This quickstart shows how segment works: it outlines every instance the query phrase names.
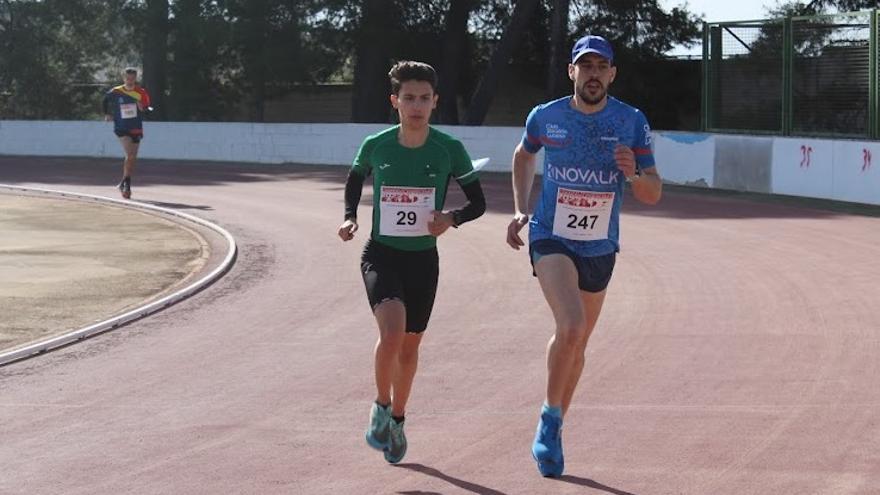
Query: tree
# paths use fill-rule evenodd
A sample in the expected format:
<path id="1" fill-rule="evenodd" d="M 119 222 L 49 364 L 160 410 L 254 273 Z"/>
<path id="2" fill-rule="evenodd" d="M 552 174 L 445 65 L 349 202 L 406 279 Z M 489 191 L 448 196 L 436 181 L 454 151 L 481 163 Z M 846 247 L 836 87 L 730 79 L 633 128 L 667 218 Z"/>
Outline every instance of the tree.
<path id="1" fill-rule="evenodd" d="M 652 123 L 662 123 L 663 127 L 676 128 L 683 108 L 689 107 L 688 112 L 699 112 L 698 71 L 689 72 L 679 64 L 667 60 L 664 54 L 676 45 L 691 46 L 700 35 L 700 20 L 680 6 L 667 11 L 660 7 L 658 0 L 600 0 L 594 1 L 574 0 L 573 5 L 575 13 L 575 32 L 578 36 L 588 33 L 602 35 L 612 43 L 615 51 L 615 64 L 618 68 L 618 76 L 610 89 L 611 94 L 643 110 Z"/>
<path id="2" fill-rule="evenodd" d="M 459 80 L 462 74 L 461 68 L 467 64 L 467 50 L 468 35 L 467 24 L 469 15 L 476 4 L 476 0 L 451 0 L 449 10 L 446 16 L 445 29 L 443 36 L 443 49 L 442 60 L 439 66 L 440 76 L 438 91 L 439 95 L 438 111 L 440 123 L 455 125 L 459 124 L 458 103 L 458 97 L 460 93 Z"/>
<path id="3" fill-rule="evenodd" d="M 165 106 L 165 95 L 167 80 L 168 39 L 169 33 L 169 0 L 146 0 L 146 10 L 143 47 L 143 84 L 150 94 L 153 106 L 155 110 L 151 118 L 161 120 L 167 119 L 167 110 Z"/>
<path id="4" fill-rule="evenodd" d="M 443 67 L 449 67 L 444 57 L 454 60 L 460 40 L 451 42 L 449 46 L 444 46 L 444 26 L 449 22 L 464 27 L 465 47 L 467 34 L 467 13 L 460 17 L 456 14 L 459 21 L 452 21 L 447 13 L 456 4 L 476 3 L 476 0 L 390 0 L 370 0 L 362 2 L 353 0 L 327 0 L 322 2 L 324 10 L 317 9 L 321 17 L 330 19 L 317 24 L 326 29 L 314 39 L 327 39 L 330 32 L 326 27 L 333 24 L 336 38 L 324 45 L 334 44 L 341 49 L 354 54 L 352 113 L 352 120 L 356 122 L 388 122 L 391 115 L 388 97 L 390 90 L 387 74 L 392 62 L 406 59 L 422 61 L 433 65 L 440 70 L 440 79 L 445 94 L 449 82 L 456 85 L 460 77 L 448 77 Z M 441 97 L 442 105 L 454 102 L 453 96 Z M 458 64 L 468 65 L 459 52 Z M 460 71 L 461 67 L 450 67 L 454 71 Z"/>
<path id="5" fill-rule="evenodd" d="M 467 101 L 465 123 L 482 123 L 498 87 L 511 81 L 558 96 L 568 85 L 564 70 L 573 38 L 588 31 L 606 35 L 618 50 L 617 63 L 629 70 L 644 70 L 640 62 L 660 60 L 668 47 L 697 37 L 696 21 L 683 10 L 662 11 L 655 0 L 137 0 L 0 0 L 0 110 L 6 118 L 81 118 L 95 114 L 101 94 L 97 87 L 118 82 L 120 67 L 143 64 L 144 84 L 154 97 L 158 117 L 178 120 L 265 119 L 266 103 L 299 85 L 328 80 L 353 81 L 352 120 L 358 122 L 389 122 L 387 71 L 394 60 L 409 59 L 424 61 L 438 67 L 440 107 L 434 118 L 441 123 L 459 123 L 459 101 Z M 617 83 L 614 90 L 625 94 L 633 88 Z M 660 84 L 642 83 L 655 93 Z M 641 81 L 652 81 L 658 74 L 646 74 Z M 657 99 L 672 105 L 667 94 Z M 54 87 L 50 93 L 41 89 L 47 85 Z"/>
<path id="6" fill-rule="evenodd" d="M 222 120 L 226 114 L 230 75 L 236 70 L 235 61 L 230 57 L 228 24 L 224 18 L 225 13 L 216 2 L 208 0 L 175 0 L 172 5 L 173 16 L 169 46 L 172 60 L 169 64 L 169 77 L 168 117 L 173 120 L 190 121 L 204 120 L 209 121 Z"/>
<path id="7" fill-rule="evenodd" d="M 77 0 L 5 0 L 0 3 L 0 68 L 0 114 L 5 118 L 38 119 L 94 118 L 99 112 L 100 91 L 94 80 L 95 75 L 103 68 L 115 47 L 112 40 L 123 33 L 117 18 L 121 1 Z"/>
<path id="8" fill-rule="evenodd" d="M 549 63 L 547 68 L 546 91 L 548 99 L 559 97 L 568 89 L 566 73 L 565 69 L 569 61 L 569 30 L 570 0 L 553 0 L 551 27 Z"/>
<path id="9" fill-rule="evenodd" d="M 492 98 L 497 88 L 501 77 L 530 20 L 540 0 L 517 0 L 515 7 L 509 23 L 505 29 L 500 41 L 494 52 L 479 84 L 471 100 L 465 120 L 466 125 L 481 125 L 491 104 Z"/>
<path id="10" fill-rule="evenodd" d="M 880 3 L 876 0 L 811 0 L 805 4 L 801 4 L 800 10 L 803 15 L 813 15 L 827 12 L 830 7 L 840 12 L 853 12 L 868 9 L 880 8 Z M 799 2 L 790 2 L 779 4 L 774 8 L 769 11 L 775 12 L 795 9 Z"/>
<path id="11" fill-rule="evenodd" d="M 578 14 L 575 23 L 575 32 L 599 34 L 610 40 L 615 48 L 615 57 L 625 60 L 632 54 L 637 54 L 654 59 L 663 58 L 664 54 L 677 45 L 691 46 L 700 35 L 700 20 L 687 11 L 679 7 L 673 8 L 667 12 L 659 4 L 657 0 L 598 0 L 592 1 L 576 0 Z"/>
<path id="12" fill-rule="evenodd" d="M 286 0 L 238 0 L 230 2 L 229 12 L 233 20 L 234 42 L 243 71 L 243 86 L 249 102 L 251 121 L 264 121 L 266 99 L 283 94 L 285 88 L 298 81 L 306 80 L 309 72 L 303 61 L 302 23 L 304 6 L 302 1 Z"/>
<path id="13" fill-rule="evenodd" d="M 355 34 L 356 45 L 355 54 L 354 83 L 352 106 L 352 118 L 355 123 L 388 122 L 389 110 L 388 96 L 390 91 L 387 75 L 392 55 L 392 46 L 396 29 L 394 16 L 395 8 L 395 0 L 365 0 L 359 19 L 359 25 Z"/>

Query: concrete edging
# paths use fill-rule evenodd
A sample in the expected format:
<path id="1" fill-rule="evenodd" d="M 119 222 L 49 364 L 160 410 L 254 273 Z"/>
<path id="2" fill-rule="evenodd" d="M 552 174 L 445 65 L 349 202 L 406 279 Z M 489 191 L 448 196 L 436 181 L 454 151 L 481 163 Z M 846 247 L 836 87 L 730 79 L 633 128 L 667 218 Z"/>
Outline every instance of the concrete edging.
<path id="1" fill-rule="evenodd" d="M 133 201 L 126 201 L 94 195 L 47 189 L 23 187 L 0 183 L 0 189 L 31 193 L 41 193 L 49 196 L 111 204 L 132 209 L 158 212 L 175 217 L 179 217 L 207 228 L 216 232 L 226 239 L 228 246 L 227 254 L 218 267 L 186 287 L 153 302 L 139 307 L 125 313 L 100 322 L 11 351 L 0 353 L 0 367 L 44 353 L 85 339 L 97 334 L 112 330 L 123 325 L 158 312 L 189 297 L 221 277 L 232 267 L 237 255 L 237 246 L 234 238 L 227 230 L 213 223 L 189 214 L 176 211 L 171 209 Z"/>

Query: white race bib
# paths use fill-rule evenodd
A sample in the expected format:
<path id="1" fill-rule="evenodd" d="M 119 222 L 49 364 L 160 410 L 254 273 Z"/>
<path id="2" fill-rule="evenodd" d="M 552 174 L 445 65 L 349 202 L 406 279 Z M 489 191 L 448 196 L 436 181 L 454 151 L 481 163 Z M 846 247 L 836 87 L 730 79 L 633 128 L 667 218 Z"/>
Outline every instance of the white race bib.
<path id="1" fill-rule="evenodd" d="M 410 237 L 430 235 L 427 226 L 428 222 L 431 218 L 430 212 L 435 209 L 435 188 L 431 187 L 427 188 L 412 187 L 382 186 L 380 200 L 380 225 L 379 234 L 385 236 Z"/>
<path id="2" fill-rule="evenodd" d="M 615 193 L 572 190 L 559 187 L 557 195 L 553 229 L 553 234 L 566 239 L 578 241 L 603 240 L 608 238 L 608 234 Z"/>
<path id="3" fill-rule="evenodd" d="M 129 103 L 125 104 L 120 104 L 120 110 L 122 119 L 131 119 L 137 117 L 137 105 L 134 103 Z"/>

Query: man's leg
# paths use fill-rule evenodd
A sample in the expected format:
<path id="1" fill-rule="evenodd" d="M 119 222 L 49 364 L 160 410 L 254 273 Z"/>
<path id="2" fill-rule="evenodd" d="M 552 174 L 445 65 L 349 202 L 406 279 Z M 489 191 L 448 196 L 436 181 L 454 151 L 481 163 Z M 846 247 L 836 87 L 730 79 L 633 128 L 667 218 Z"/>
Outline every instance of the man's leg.
<path id="1" fill-rule="evenodd" d="M 535 272 L 555 319 L 556 329 L 548 345 L 547 361 L 548 377 L 545 402 L 541 414 L 532 448 L 532 454 L 538 464 L 539 472 L 546 477 L 557 477 L 562 475 L 564 468 L 561 434 L 563 401 L 572 369 L 574 365 L 578 342 L 584 339 L 586 323 L 582 301 L 578 284 L 578 273 L 573 260 L 562 254 L 549 254 L 541 257 L 534 264 Z"/>
<path id="2" fill-rule="evenodd" d="M 546 392 L 546 402 L 548 406 L 561 408 L 568 386 L 569 378 L 575 363 L 579 343 L 586 340 L 586 321 L 581 292 L 578 286 L 578 273 L 573 261 L 563 254 L 550 254 L 541 257 L 534 266 L 541 288 L 554 316 L 556 326 L 555 331 L 548 344 L 547 355 L 548 378 Z"/>
<path id="3" fill-rule="evenodd" d="M 123 166 L 123 178 L 128 177 L 130 178 L 133 174 L 139 148 L 139 143 L 135 143 L 130 136 L 121 136 L 119 139 L 123 148 L 125 156 Z"/>
<path id="4" fill-rule="evenodd" d="M 585 362 L 585 350 L 589 339 L 597 323 L 600 314 L 607 290 L 603 290 L 600 292 L 594 293 L 583 291 L 580 293 L 583 304 L 584 318 L 586 322 L 586 328 L 582 336 L 577 342 L 574 360 L 564 391 L 562 401 L 562 410 L 563 416 L 567 413 L 580 377 L 581 377 Z"/>
<path id="5" fill-rule="evenodd" d="M 119 139 L 124 151 L 125 155 L 123 166 L 123 177 L 118 187 L 121 193 L 123 198 L 128 199 L 131 197 L 131 176 L 133 173 L 135 163 L 139 146 L 139 143 L 135 143 L 131 137 L 122 135 Z"/>

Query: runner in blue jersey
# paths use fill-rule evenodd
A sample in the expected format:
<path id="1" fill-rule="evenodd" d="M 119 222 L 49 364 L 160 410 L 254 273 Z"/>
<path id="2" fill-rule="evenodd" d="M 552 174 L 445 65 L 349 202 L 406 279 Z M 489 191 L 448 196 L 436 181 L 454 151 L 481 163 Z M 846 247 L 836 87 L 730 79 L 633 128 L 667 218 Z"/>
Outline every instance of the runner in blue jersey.
<path id="1" fill-rule="evenodd" d="M 134 170 L 140 143 L 143 138 L 143 116 L 152 109 L 149 95 L 146 90 L 137 84 L 138 70 L 132 66 L 123 70 L 124 84 L 115 87 L 106 93 L 102 102 L 102 106 L 106 121 L 114 121 L 114 132 L 123 147 L 125 158 L 123 164 L 123 175 L 122 180 L 117 187 L 124 198 L 128 200 L 131 196 L 131 180 Z"/>
<path id="2" fill-rule="evenodd" d="M 650 128 L 644 115 L 637 109 L 609 96 L 607 90 L 617 74 L 611 45 L 602 37 L 589 35 L 577 40 L 567 72 L 574 85 L 574 95 L 534 107 L 527 118 L 524 137 L 515 150 L 512 164 L 515 214 L 508 227 L 507 243 L 516 250 L 525 245 L 518 232 L 529 224 L 529 252 L 534 272 L 554 316 L 556 327 L 547 347 L 548 378 L 545 398 L 532 448 L 541 475 L 555 477 L 561 476 L 564 466 L 561 436 L 562 421 L 569 407 L 584 366 L 584 355 L 588 339 L 598 319 L 619 249 L 619 215 L 625 183 L 630 182 L 635 199 L 647 204 L 658 203 L 662 190 L 662 181 L 657 173 L 651 148 Z M 530 222 L 527 209 L 536 167 L 536 153 L 543 148 L 546 153 L 540 197 Z"/>

